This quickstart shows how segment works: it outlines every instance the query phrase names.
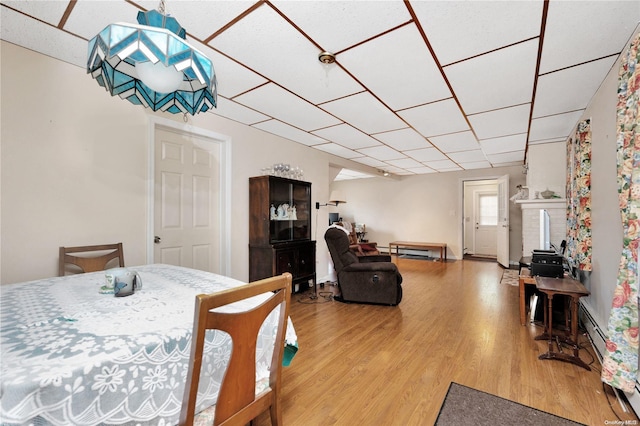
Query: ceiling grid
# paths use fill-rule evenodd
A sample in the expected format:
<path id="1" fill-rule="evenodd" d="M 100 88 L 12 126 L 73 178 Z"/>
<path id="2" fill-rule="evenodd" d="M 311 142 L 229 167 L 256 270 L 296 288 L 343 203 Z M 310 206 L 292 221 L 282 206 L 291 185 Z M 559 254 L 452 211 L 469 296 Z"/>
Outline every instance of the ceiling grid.
<path id="1" fill-rule="evenodd" d="M 372 1 L 220 1 L 166 0 L 167 10 L 188 31 L 188 40 L 213 61 L 219 83 L 219 108 L 206 113 L 219 115 L 325 152 L 398 175 L 433 173 L 524 164 L 529 145 L 566 140 L 640 20 L 640 2 L 634 1 L 454 1 L 437 2 L 392 0 Z M 44 1 L 0 0 L 1 39 L 86 68 L 86 42 L 111 22 L 135 22 L 137 11 L 158 8 L 158 0 L 72 0 Z M 336 63 L 326 66 L 317 60 L 323 50 L 336 54 Z"/>

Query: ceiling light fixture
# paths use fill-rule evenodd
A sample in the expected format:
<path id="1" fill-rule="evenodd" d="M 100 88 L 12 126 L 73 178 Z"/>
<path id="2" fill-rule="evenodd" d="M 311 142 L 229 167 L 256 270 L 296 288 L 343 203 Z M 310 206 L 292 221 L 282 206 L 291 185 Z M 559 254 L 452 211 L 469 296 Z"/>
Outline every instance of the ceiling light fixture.
<path id="1" fill-rule="evenodd" d="M 139 25 L 126 23 L 110 24 L 89 41 L 88 49 L 87 72 L 113 96 L 118 95 L 134 104 L 172 113 L 196 114 L 217 107 L 217 81 L 212 61 L 199 51 L 186 42 L 186 30 L 180 26 L 176 19 L 165 14 L 165 1 L 161 0 L 158 10 L 138 12 L 137 19 Z"/>

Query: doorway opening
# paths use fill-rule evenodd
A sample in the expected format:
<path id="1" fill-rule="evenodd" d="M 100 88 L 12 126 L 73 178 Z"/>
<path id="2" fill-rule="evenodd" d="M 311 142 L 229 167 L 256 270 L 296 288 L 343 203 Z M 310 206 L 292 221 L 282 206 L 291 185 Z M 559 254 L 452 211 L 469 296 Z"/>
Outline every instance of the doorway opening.
<path id="1" fill-rule="evenodd" d="M 504 175 L 493 179 L 462 181 L 463 185 L 462 191 L 463 195 L 463 258 L 468 256 L 475 258 L 486 258 L 494 259 L 505 268 L 510 268 L 509 251 L 509 175 Z"/>
<path id="2" fill-rule="evenodd" d="M 485 180 L 463 181 L 463 227 L 464 259 L 497 262 L 497 253 L 498 203 L 498 181 L 494 179 L 485 179 Z"/>

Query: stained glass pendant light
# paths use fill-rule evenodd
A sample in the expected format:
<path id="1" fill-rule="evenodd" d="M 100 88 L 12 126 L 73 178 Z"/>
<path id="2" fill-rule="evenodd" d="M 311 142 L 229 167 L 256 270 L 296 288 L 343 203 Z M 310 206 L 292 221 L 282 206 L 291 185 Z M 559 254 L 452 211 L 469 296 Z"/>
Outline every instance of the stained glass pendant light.
<path id="1" fill-rule="evenodd" d="M 159 9 L 138 13 L 137 20 L 139 24 L 117 23 L 109 25 L 89 41 L 88 50 L 87 72 L 113 96 L 117 95 L 137 105 L 141 105 L 156 110 L 194 115 L 200 112 L 204 112 L 217 105 L 217 81 L 212 61 L 199 51 L 186 43 L 186 30 L 180 26 L 176 19 L 165 14 L 164 0 L 161 0 Z"/>

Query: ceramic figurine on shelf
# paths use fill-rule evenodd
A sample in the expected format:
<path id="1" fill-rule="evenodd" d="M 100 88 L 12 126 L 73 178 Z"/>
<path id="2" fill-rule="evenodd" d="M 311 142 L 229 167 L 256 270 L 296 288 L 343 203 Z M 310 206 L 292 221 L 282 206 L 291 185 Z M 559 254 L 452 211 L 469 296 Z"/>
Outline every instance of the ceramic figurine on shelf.
<path id="1" fill-rule="evenodd" d="M 270 211 L 270 219 L 273 220 L 277 219 L 276 209 L 273 204 L 271 204 Z"/>
<path id="2" fill-rule="evenodd" d="M 297 220 L 297 211 L 295 205 L 291 207 L 290 208 L 289 218 L 292 220 Z"/>
<path id="3" fill-rule="evenodd" d="M 289 206 L 289 205 L 285 203 L 280 205 L 277 210 L 277 219 L 280 220 L 284 220 L 289 218 L 288 210 Z"/>

